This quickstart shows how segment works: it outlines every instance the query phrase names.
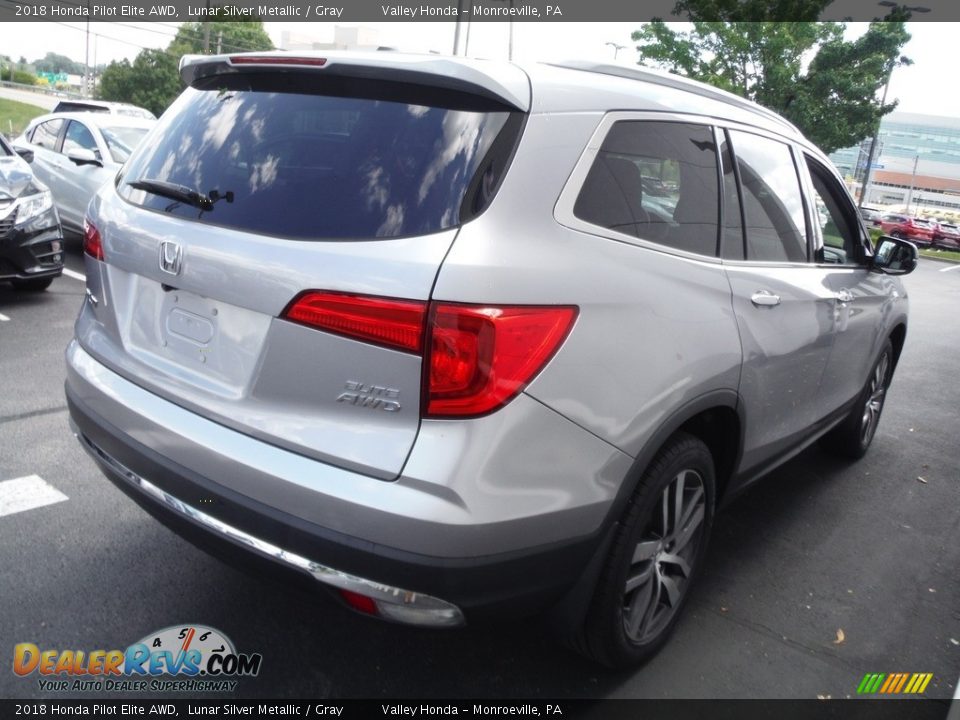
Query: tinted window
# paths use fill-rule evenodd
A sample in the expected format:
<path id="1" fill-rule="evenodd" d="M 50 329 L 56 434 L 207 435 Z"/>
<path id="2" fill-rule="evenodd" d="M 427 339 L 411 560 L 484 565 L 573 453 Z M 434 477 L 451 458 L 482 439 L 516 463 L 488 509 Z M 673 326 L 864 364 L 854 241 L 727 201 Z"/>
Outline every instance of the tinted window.
<path id="1" fill-rule="evenodd" d="M 814 200 L 816 207 L 816 218 L 819 224 L 824 247 L 818 250 L 818 261 L 830 263 L 849 264 L 857 263 L 859 257 L 857 250 L 860 234 L 854 208 L 848 199 L 844 190 L 836 181 L 828 170 L 815 161 L 808 157 L 807 164 L 810 169 L 814 192 Z"/>
<path id="2" fill-rule="evenodd" d="M 733 146 L 737 158 L 743 198 L 748 260 L 803 262 L 807 260 L 807 251 L 803 201 L 797 173 L 789 147 L 785 144 L 763 137 L 731 130 Z"/>
<path id="3" fill-rule="evenodd" d="M 119 126 L 102 126 L 100 129 L 114 162 L 121 163 L 126 162 L 140 141 L 147 133 L 147 128 Z"/>
<path id="4" fill-rule="evenodd" d="M 613 124 L 589 172 L 574 207 L 574 215 L 587 222 L 681 250 L 712 256 L 716 253 L 719 205 L 718 174 L 716 151 L 711 128 L 689 124 L 646 121 L 624 121 Z"/>
<path id="5" fill-rule="evenodd" d="M 146 179 L 176 183 L 221 199 L 208 212 L 121 184 L 120 194 L 138 205 L 197 221 L 295 239 L 355 239 L 417 235 L 435 232 L 459 224 L 468 189 L 492 184 L 472 182 L 476 174 L 487 172 L 486 156 L 511 115 L 504 107 L 459 94 L 366 81 L 288 74 L 245 75 L 211 79 L 209 89 L 189 89 L 161 120 L 156 142 L 140 147 L 127 164 L 123 183 Z"/>
<path id="6" fill-rule="evenodd" d="M 36 127 L 32 136 L 31 141 L 35 145 L 49 149 L 55 149 L 57 140 L 64 121 L 60 119 L 46 121 L 40 124 Z"/>
<path id="7" fill-rule="evenodd" d="M 64 139 L 63 148 L 62 152 L 66 154 L 75 149 L 86 149 L 94 152 L 99 156 L 96 142 L 90 130 L 84 125 L 77 121 L 70 121 Z"/>

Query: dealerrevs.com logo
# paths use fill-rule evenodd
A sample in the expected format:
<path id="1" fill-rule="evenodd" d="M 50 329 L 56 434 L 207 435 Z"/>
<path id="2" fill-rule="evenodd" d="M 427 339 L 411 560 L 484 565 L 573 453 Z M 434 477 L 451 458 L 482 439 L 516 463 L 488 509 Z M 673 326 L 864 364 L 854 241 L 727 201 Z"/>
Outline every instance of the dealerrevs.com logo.
<path id="1" fill-rule="evenodd" d="M 74 650 L 42 649 L 34 643 L 20 643 L 14 646 L 13 672 L 22 677 L 38 675 L 39 689 L 43 691 L 180 691 L 185 692 L 234 691 L 238 683 L 236 677 L 255 677 L 260 671 L 263 655 L 238 653 L 228 637 L 216 629 L 200 625 L 170 626 L 147 636 L 123 650 Z"/>

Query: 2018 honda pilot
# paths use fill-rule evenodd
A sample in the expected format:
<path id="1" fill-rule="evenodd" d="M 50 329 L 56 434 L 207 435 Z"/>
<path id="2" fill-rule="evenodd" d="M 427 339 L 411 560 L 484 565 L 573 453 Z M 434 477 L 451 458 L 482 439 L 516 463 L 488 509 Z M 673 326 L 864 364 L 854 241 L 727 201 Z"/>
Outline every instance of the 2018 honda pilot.
<path id="1" fill-rule="evenodd" d="M 831 163 L 790 124 L 759 106 L 706 86 L 647 70 L 582 64 L 524 66 L 430 56 L 268 53 L 184 58 L 180 70 L 188 88 L 89 208 L 84 242 L 88 291 L 67 355 L 67 396 L 76 435 L 110 479 L 150 513 L 206 548 L 256 566 L 284 567 L 329 588 L 360 612 L 420 626 L 456 626 L 486 617 L 546 612 L 589 656 L 614 667 L 642 661 L 665 641 L 699 572 L 717 506 L 816 440 L 844 455 L 859 458 L 870 446 L 907 330 L 907 297 L 897 277 L 917 264 L 915 246 L 885 238 L 874 251 L 853 204 Z"/>

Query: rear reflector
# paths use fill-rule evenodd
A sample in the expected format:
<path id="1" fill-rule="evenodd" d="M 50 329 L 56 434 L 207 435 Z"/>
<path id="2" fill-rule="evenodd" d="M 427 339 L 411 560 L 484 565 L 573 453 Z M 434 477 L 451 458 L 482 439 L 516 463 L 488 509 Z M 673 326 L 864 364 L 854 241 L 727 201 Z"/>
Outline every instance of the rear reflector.
<path id="1" fill-rule="evenodd" d="M 291 56 L 258 56 L 240 55 L 240 56 L 230 56 L 230 63 L 234 65 L 281 65 L 304 66 L 322 67 L 327 63 L 327 58 L 322 58 Z"/>
<path id="2" fill-rule="evenodd" d="M 324 292 L 307 292 L 292 302 L 283 315 L 286 319 L 337 334 L 407 352 L 420 353 L 422 348 L 426 303 L 406 300 L 397 300 Z"/>
<path id="3" fill-rule="evenodd" d="M 341 596 L 350 607 L 362 613 L 370 615 L 378 615 L 377 604 L 372 598 L 352 591 L 340 588 L 339 592 Z"/>
<path id="4" fill-rule="evenodd" d="M 84 218 L 84 231 L 82 245 L 83 252 L 97 260 L 104 261 L 104 256 L 100 234 L 98 230 L 88 218 Z"/>
<path id="5" fill-rule="evenodd" d="M 424 356 L 424 417 L 475 417 L 493 412 L 510 401 L 541 371 L 569 334 L 578 313 L 576 306 L 488 306 L 400 300 L 310 290 L 294 300 L 280 317 L 335 334 L 397 350 Z"/>

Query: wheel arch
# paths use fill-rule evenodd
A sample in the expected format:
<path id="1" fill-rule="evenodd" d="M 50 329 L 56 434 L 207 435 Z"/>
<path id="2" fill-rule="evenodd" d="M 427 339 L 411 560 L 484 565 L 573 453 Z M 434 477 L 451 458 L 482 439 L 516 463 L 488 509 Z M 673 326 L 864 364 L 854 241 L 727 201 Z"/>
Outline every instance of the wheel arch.
<path id="1" fill-rule="evenodd" d="M 726 389 L 708 392 L 686 403 L 669 416 L 648 439 L 636 456 L 601 527 L 603 539 L 581 576 L 580 580 L 546 615 L 547 624 L 555 632 L 570 639 L 569 633 L 580 626 L 587 612 L 600 571 L 628 502 L 634 493 L 644 473 L 658 453 L 678 432 L 685 432 L 698 438 L 706 444 L 715 461 L 715 508 L 719 506 L 735 475 L 742 454 L 744 421 L 743 405 L 736 390 Z"/>

